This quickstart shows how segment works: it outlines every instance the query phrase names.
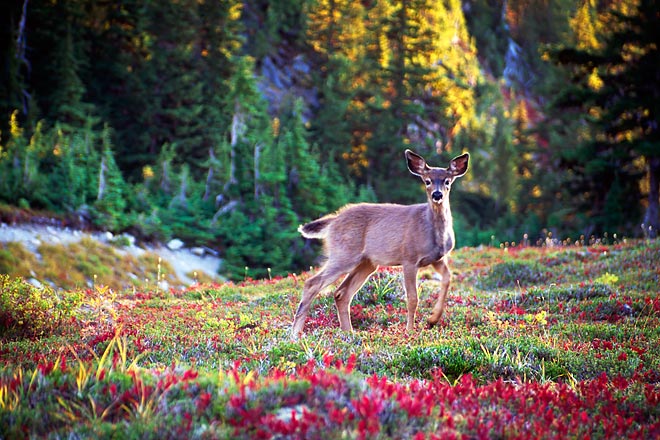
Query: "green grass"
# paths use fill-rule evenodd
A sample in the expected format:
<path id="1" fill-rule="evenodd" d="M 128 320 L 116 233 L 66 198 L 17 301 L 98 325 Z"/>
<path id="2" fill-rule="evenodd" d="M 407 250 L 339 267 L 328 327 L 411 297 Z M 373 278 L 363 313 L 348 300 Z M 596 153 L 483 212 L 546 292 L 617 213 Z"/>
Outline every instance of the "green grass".
<path id="1" fill-rule="evenodd" d="M 271 280 L 205 285 L 174 292 L 134 289 L 116 291 L 100 286 L 88 290 L 42 291 L 9 277 L 0 286 L 0 325 L 4 336 L 0 343 L 0 437 L 9 438 L 24 430 L 37 437 L 53 436 L 162 438 L 175 437 L 241 438 L 270 437 L 260 426 L 279 438 L 409 438 L 490 437 L 578 437 L 617 438 L 637 435 L 648 438 L 660 432 L 660 300 L 657 295 L 659 243 L 633 242 L 614 246 L 589 247 L 459 250 L 452 255 L 453 279 L 447 310 L 439 327 L 427 330 L 422 324 L 432 308 L 439 283 L 427 272 L 420 277 L 420 306 L 416 332 L 405 333 L 405 303 L 399 269 L 380 270 L 358 293 L 351 308 L 355 333 L 340 332 L 331 294 L 323 294 L 315 301 L 300 341 L 292 342 L 287 333 L 308 273 Z M 115 267 L 100 258 L 96 264 Z M 545 410 L 534 406 L 543 401 Z"/>

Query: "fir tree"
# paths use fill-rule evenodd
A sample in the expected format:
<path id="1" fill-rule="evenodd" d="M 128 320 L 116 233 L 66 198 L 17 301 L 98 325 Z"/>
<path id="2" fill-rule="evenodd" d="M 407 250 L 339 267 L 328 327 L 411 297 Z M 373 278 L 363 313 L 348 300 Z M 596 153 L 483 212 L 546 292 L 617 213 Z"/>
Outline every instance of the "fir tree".
<path id="1" fill-rule="evenodd" d="M 654 233 L 658 226 L 658 182 L 660 170 L 658 123 L 658 67 L 660 63 L 654 32 L 658 25 L 657 4 L 656 0 L 641 0 L 638 6 L 625 14 L 613 9 L 609 15 L 609 30 L 603 37 L 602 46 L 560 49 L 552 53 L 555 61 L 570 68 L 574 79 L 574 85 L 566 89 L 555 104 L 559 108 L 576 108 L 590 112 L 588 121 L 593 131 L 577 148 L 565 150 L 563 156 L 569 165 L 578 171 L 583 191 L 591 195 L 586 201 L 592 214 L 591 222 L 600 230 L 619 228 L 633 229 L 630 222 L 639 219 L 639 204 L 629 204 L 630 200 L 641 200 L 638 183 L 641 173 L 636 158 L 644 158 L 648 164 L 647 175 L 650 189 L 643 231 Z M 625 219 L 617 215 L 620 206 L 626 206 L 628 214 Z"/>
<path id="2" fill-rule="evenodd" d="M 6 1 L 0 7 L 0 46 L 1 60 L 0 64 L 4 67 L 0 72 L 0 132 L 9 130 L 7 123 L 13 110 L 20 110 L 21 119 L 25 120 L 29 114 L 31 102 L 31 96 L 28 89 L 28 82 L 31 66 L 27 56 L 27 1 Z"/>
<path id="3" fill-rule="evenodd" d="M 93 204 L 93 214 L 95 223 L 103 228 L 113 231 L 117 231 L 130 225 L 131 220 L 126 211 L 127 203 L 126 204 L 127 188 L 122 175 L 115 161 L 110 136 L 110 128 L 106 125 L 101 134 L 101 140 L 100 162 L 98 165 L 98 190 L 96 195 L 96 199 Z"/>

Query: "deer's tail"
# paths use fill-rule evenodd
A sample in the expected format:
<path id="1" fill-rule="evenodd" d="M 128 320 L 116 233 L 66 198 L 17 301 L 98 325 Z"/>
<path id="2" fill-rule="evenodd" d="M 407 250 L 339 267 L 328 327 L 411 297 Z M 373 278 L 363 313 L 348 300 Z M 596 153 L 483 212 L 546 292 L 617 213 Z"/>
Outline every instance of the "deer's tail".
<path id="1" fill-rule="evenodd" d="M 298 230 L 302 235 L 303 237 L 311 239 L 323 239 L 327 237 L 328 231 L 328 227 L 336 217 L 332 214 L 331 216 L 327 216 L 311 222 L 304 225 L 299 226 Z"/>

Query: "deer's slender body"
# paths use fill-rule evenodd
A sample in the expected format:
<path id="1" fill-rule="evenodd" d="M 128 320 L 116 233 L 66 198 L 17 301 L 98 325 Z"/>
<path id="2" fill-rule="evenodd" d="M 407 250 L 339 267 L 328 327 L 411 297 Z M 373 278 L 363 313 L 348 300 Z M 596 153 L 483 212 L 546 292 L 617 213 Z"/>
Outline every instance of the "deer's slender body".
<path id="1" fill-rule="evenodd" d="M 463 175 L 467 170 L 469 156 L 465 154 L 454 159 L 448 169 L 429 167 L 421 156 L 407 149 L 405 153 L 409 170 L 423 180 L 427 189 L 428 203 L 414 205 L 374 204 L 365 203 L 346 206 L 334 214 L 328 215 L 300 227 L 299 231 L 307 238 L 324 239 L 327 261 L 318 273 L 307 280 L 304 287 L 301 301 L 296 313 L 292 328 L 292 337 L 296 338 L 301 332 L 312 302 L 319 292 L 342 276 L 347 275 L 335 292 L 334 296 L 341 328 L 346 331 L 352 331 L 350 316 L 350 304 L 354 295 L 378 266 L 402 266 L 403 270 L 407 304 L 407 331 L 413 330 L 418 300 L 416 281 L 418 269 L 431 265 L 442 277 L 441 291 L 428 323 L 432 326 L 439 321 L 444 309 L 445 300 L 450 281 L 450 272 L 445 258 L 454 247 L 454 234 L 449 199 L 450 185 L 455 178 Z"/>

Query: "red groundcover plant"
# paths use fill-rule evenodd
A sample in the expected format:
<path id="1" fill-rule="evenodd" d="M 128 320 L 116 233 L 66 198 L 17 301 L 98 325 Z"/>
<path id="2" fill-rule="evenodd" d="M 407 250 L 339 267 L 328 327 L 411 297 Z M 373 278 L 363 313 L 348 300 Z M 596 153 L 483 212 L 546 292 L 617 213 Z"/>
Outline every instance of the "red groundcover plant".
<path id="1" fill-rule="evenodd" d="M 142 438 L 347 438 L 400 438 L 433 439 L 488 438 L 614 438 L 642 439 L 657 438 L 660 433 L 659 408 L 660 390 L 640 378 L 609 378 L 604 375 L 592 380 L 569 384 L 527 382 L 516 383 L 499 380 L 480 386 L 468 374 L 450 385 L 439 371 L 431 380 L 414 380 L 407 383 L 393 382 L 384 377 L 365 377 L 353 371 L 354 356 L 345 363 L 326 355 L 321 365 L 311 361 L 289 373 L 277 369 L 262 377 L 242 370 L 238 362 L 228 371 L 213 373 L 185 370 L 172 366 L 162 370 L 148 370 L 127 366 L 116 353 L 111 363 L 102 359 L 96 363 L 79 362 L 69 367 L 65 362 L 43 365 L 28 374 L 20 370 L 0 376 L 0 438 L 43 437 L 76 433 L 85 436 L 134 436 Z"/>

